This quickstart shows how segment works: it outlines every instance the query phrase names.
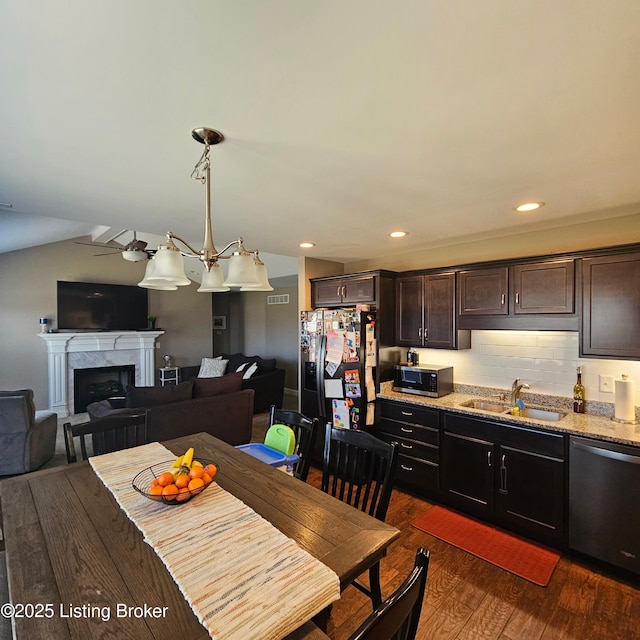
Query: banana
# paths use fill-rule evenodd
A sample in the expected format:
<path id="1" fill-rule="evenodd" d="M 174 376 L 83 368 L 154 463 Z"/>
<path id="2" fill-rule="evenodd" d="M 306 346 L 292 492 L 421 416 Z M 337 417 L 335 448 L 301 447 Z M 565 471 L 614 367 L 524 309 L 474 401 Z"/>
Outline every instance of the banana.
<path id="1" fill-rule="evenodd" d="M 181 467 L 184 456 L 184 454 L 182 455 L 177 457 L 172 464 L 169 469 L 169 471 L 174 477 L 175 479 L 180 473 Z"/>
<path id="2" fill-rule="evenodd" d="M 194 448 L 190 447 L 185 453 L 182 459 L 178 475 L 187 474 L 190 472 L 191 467 L 193 459 L 194 452 Z"/>

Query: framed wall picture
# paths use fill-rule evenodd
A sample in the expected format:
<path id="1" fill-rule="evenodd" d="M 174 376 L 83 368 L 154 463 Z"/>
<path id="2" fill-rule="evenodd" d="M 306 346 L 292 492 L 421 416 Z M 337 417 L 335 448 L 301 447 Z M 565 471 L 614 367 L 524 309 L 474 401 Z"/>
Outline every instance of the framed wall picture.
<path id="1" fill-rule="evenodd" d="M 226 316 L 213 316 L 213 326 L 214 330 L 225 330 L 226 328 Z"/>

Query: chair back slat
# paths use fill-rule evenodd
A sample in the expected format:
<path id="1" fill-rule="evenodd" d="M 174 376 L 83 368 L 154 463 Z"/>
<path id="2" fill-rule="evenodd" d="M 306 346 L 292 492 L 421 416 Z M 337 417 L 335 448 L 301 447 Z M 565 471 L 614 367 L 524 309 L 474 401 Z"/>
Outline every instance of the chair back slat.
<path id="1" fill-rule="evenodd" d="M 294 411 L 278 409 L 273 404 L 270 409 L 270 413 L 269 428 L 275 424 L 283 424 L 288 426 L 295 432 L 296 442 L 294 453 L 298 455 L 299 460 L 294 467 L 293 476 L 306 482 L 310 466 L 310 457 L 318 426 L 318 419 L 311 419 L 298 412 Z"/>
<path id="2" fill-rule="evenodd" d="M 131 414 L 123 414 L 103 418 L 75 425 L 64 423 L 65 443 L 68 463 L 76 462 L 78 458 L 75 442 L 76 437 L 80 444 L 81 459 L 86 459 L 91 455 L 99 455 L 137 446 L 148 443 L 148 411 Z M 91 446 L 91 454 L 89 452 L 89 442 Z"/>
<path id="3" fill-rule="evenodd" d="M 391 495 L 397 461 L 397 443 L 386 443 L 365 432 L 337 428 L 328 423 L 326 427 L 322 483 L 322 490 L 366 513 L 381 520 L 385 519 Z"/>

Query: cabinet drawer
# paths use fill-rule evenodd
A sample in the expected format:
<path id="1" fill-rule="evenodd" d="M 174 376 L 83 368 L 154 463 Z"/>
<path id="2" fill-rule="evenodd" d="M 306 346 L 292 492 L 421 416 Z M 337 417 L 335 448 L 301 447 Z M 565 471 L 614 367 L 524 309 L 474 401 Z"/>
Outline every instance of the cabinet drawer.
<path id="1" fill-rule="evenodd" d="M 422 443 L 439 446 L 439 430 L 433 428 L 382 418 L 380 424 L 380 431 L 402 439 L 408 439 Z"/>
<path id="2" fill-rule="evenodd" d="M 381 408 L 381 417 L 388 418 L 399 421 L 435 428 L 439 428 L 439 410 L 421 407 L 415 405 L 391 402 L 383 402 Z"/>
<path id="3" fill-rule="evenodd" d="M 390 442 L 394 441 L 398 443 L 399 447 L 399 455 L 404 455 L 435 463 L 439 463 L 439 446 L 432 444 L 426 444 L 423 442 L 398 437 L 394 434 L 387 431 L 382 431 L 379 435 L 380 439 L 386 442 Z"/>
<path id="4" fill-rule="evenodd" d="M 431 462 L 422 461 L 401 454 L 398 458 L 398 462 L 396 470 L 396 483 L 405 486 L 410 487 L 421 492 L 437 493 L 439 490 L 439 465 Z"/>

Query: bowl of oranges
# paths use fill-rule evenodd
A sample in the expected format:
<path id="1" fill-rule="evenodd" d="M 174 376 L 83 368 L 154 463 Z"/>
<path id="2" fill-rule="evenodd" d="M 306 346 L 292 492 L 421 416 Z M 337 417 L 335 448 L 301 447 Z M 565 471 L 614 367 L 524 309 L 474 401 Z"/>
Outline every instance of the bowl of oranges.
<path id="1" fill-rule="evenodd" d="M 149 499 L 173 506 L 183 504 L 204 491 L 212 482 L 218 472 L 218 468 L 215 462 L 208 460 L 193 460 L 188 451 L 184 456 L 180 456 L 176 460 L 157 464 L 142 470 L 133 478 L 132 485 L 135 490 Z"/>

